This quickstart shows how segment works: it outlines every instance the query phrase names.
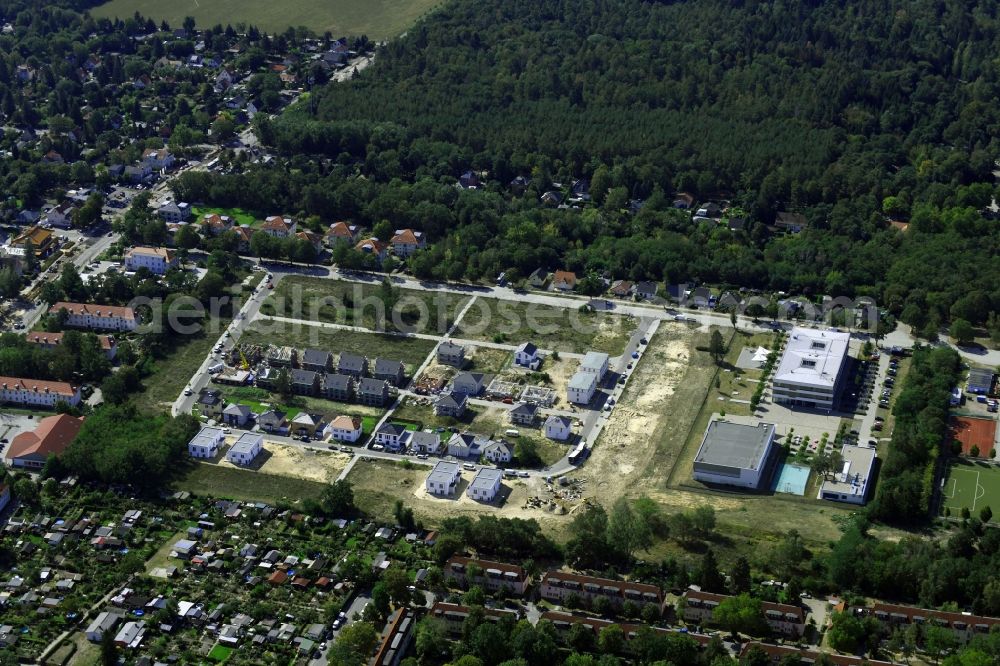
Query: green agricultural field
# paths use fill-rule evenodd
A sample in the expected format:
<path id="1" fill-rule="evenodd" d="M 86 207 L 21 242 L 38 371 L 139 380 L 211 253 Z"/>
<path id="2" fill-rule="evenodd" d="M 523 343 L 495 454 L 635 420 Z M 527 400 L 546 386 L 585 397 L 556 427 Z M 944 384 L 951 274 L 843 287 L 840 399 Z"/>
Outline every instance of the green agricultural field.
<path id="1" fill-rule="evenodd" d="M 479 298 L 470 307 L 460 321 L 453 335 L 454 338 L 500 343 L 517 344 L 530 340 L 543 349 L 582 353 L 593 350 L 608 353 L 613 356 L 621 354 L 636 326 L 635 320 L 630 317 L 600 312 L 582 312 L 576 309 L 556 307 L 520 301 L 516 302 L 489 298 Z"/>
<path id="2" fill-rule="evenodd" d="M 324 349 L 337 353 L 346 351 L 365 355 L 370 358 L 381 357 L 403 361 L 408 377 L 414 372 L 436 346 L 435 341 L 401 336 L 324 328 L 303 324 L 292 324 L 283 322 L 257 321 L 247 327 L 241 338 L 242 342 L 265 344 L 290 345 L 299 349 L 308 348 Z"/>
<path id="3" fill-rule="evenodd" d="M 439 4 L 439 0 L 373 0 L 362 3 L 345 0 L 289 0 L 282 2 L 263 0 L 178 0 L 174 2 L 163 2 L 159 0 L 112 0 L 91 10 L 92 16 L 130 18 L 136 12 L 159 21 L 166 20 L 173 26 L 180 26 L 186 16 L 194 17 L 199 26 L 251 24 L 269 32 L 282 32 L 290 27 L 304 26 L 319 34 L 329 30 L 335 35 L 366 35 L 373 39 L 382 40 L 398 36 L 412 26 L 420 17 Z"/>
<path id="4" fill-rule="evenodd" d="M 964 509 L 968 509 L 971 515 L 978 517 L 983 509 L 989 506 L 993 515 L 991 521 L 996 522 L 1000 517 L 1000 467 L 988 464 L 961 460 L 952 464 L 941 488 L 943 509 L 947 509 L 953 517 L 958 517 Z"/>
<path id="5" fill-rule="evenodd" d="M 432 334 L 444 334 L 451 326 L 469 297 L 449 293 L 401 289 L 393 290 L 394 304 L 386 305 L 381 295 L 382 285 L 377 283 L 363 283 L 299 276 L 283 278 L 261 308 L 263 314 L 346 325 L 381 331 Z"/>

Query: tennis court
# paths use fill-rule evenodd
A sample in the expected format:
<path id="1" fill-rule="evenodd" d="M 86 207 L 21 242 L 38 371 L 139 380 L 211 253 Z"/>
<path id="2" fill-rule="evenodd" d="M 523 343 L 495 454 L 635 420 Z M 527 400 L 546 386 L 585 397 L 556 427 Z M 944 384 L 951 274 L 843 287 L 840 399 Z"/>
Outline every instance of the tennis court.
<path id="1" fill-rule="evenodd" d="M 997 522 L 1000 517 L 1000 467 L 981 463 L 959 461 L 952 464 L 947 475 L 942 483 L 941 490 L 944 508 L 949 508 L 952 516 L 958 516 L 963 508 L 968 508 L 972 516 L 978 516 L 983 507 L 989 506 L 994 513 L 993 522 Z"/>
<path id="2" fill-rule="evenodd" d="M 951 433 L 951 438 L 962 443 L 962 453 L 968 456 L 973 446 L 977 446 L 980 456 L 984 457 L 988 456 L 990 451 L 995 447 L 996 421 L 992 419 L 981 418 L 966 416 L 953 416 L 950 423 Z"/>
<path id="3" fill-rule="evenodd" d="M 789 463 L 785 463 L 783 466 L 772 487 L 773 491 L 781 493 L 792 494 L 800 496 L 804 495 L 810 472 L 810 468 Z"/>

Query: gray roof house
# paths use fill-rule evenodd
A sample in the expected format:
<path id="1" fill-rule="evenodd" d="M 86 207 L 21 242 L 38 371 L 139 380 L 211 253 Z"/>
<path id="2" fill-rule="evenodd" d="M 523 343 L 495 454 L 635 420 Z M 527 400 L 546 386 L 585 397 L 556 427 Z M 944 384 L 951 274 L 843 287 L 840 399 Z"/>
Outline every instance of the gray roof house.
<path id="1" fill-rule="evenodd" d="M 349 402 L 353 400 L 354 394 L 354 379 L 351 375 L 333 373 L 335 374 L 325 374 L 323 377 L 320 391 L 322 396 L 329 399 L 345 402 Z"/>
<path id="2" fill-rule="evenodd" d="M 106 611 L 99 614 L 87 628 L 85 634 L 88 641 L 95 642 L 101 642 L 105 633 L 112 631 L 122 619 L 121 615 L 115 612 Z"/>
<path id="3" fill-rule="evenodd" d="M 261 414 L 258 418 L 257 422 L 261 429 L 270 432 L 280 430 L 287 427 L 286 413 L 274 409 L 270 409 Z"/>
<path id="4" fill-rule="evenodd" d="M 320 381 L 318 373 L 310 370 L 292 369 L 290 372 L 291 389 L 294 394 L 299 395 L 313 396 L 317 395 L 319 391 Z"/>
<path id="5" fill-rule="evenodd" d="M 320 373 L 330 372 L 334 369 L 333 360 L 333 354 L 328 351 L 312 349 L 305 349 L 302 354 L 299 361 L 302 369 Z"/>
<path id="6" fill-rule="evenodd" d="M 389 386 L 387 382 L 370 378 L 364 378 L 358 383 L 357 390 L 357 398 L 359 403 L 370 406 L 382 407 L 388 402 L 389 396 Z"/>
<path id="7" fill-rule="evenodd" d="M 229 403 L 222 412 L 222 419 L 225 424 L 232 426 L 242 427 L 249 421 L 252 416 L 252 412 L 249 406 L 236 403 Z"/>
<path id="8" fill-rule="evenodd" d="M 437 352 L 437 359 L 440 364 L 461 368 L 465 362 L 465 349 L 463 346 L 450 341 L 444 341 L 439 346 Z"/>
<path id="9" fill-rule="evenodd" d="M 362 377 L 367 373 L 368 367 L 368 362 L 367 358 L 361 355 L 350 352 L 342 352 L 339 357 L 337 369 L 339 374 L 344 374 L 356 377 Z"/>
<path id="10" fill-rule="evenodd" d="M 465 432 L 453 434 L 448 443 L 448 454 L 460 458 L 477 458 L 481 455 L 483 451 L 492 441 L 484 435 Z"/>
<path id="11" fill-rule="evenodd" d="M 402 362 L 387 359 L 377 358 L 372 369 L 372 376 L 376 379 L 387 381 L 392 385 L 398 387 L 402 386 L 405 380 L 405 370 Z"/>
<path id="12" fill-rule="evenodd" d="M 514 424 L 530 426 L 534 424 L 537 416 L 538 409 L 537 405 L 530 403 L 519 403 L 508 412 L 510 422 Z"/>
<path id="13" fill-rule="evenodd" d="M 446 395 L 442 395 L 435 401 L 433 410 L 436 415 L 455 418 L 460 418 L 464 415 L 468 401 L 468 396 L 463 393 L 453 393 Z"/>
<path id="14" fill-rule="evenodd" d="M 452 381 L 452 393 L 463 393 L 472 396 L 479 395 L 489 383 L 491 376 L 482 373 L 468 372 L 459 372 Z"/>
<path id="15" fill-rule="evenodd" d="M 436 454 L 440 452 L 442 445 L 441 439 L 439 434 L 435 432 L 423 431 L 416 431 L 411 434 L 410 443 L 410 449 L 419 454 Z"/>

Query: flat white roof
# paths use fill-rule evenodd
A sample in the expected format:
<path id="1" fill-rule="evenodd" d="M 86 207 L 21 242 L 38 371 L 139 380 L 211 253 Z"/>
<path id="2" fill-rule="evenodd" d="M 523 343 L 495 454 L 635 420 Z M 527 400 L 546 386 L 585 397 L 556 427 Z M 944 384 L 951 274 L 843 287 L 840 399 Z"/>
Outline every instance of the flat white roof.
<path id="1" fill-rule="evenodd" d="M 609 361 L 609 355 L 606 353 L 592 351 L 588 351 L 585 355 L 581 362 L 581 367 L 586 368 L 600 369 L 602 367 Z"/>
<path id="2" fill-rule="evenodd" d="M 249 454 L 253 452 L 254 447 L 262 445 L 263 438 L 262 434 L 245 432 L 237 440 L 230 449 L 230 453 L 242 453 Z"/>
<path id="3" fill-rule="evenodd" d="M 214 447 L 218 446 L 220 441 L 224 436 L 221 428 L 206 426 L 205 425 L 189 443 L 189 445 L 198 445 L 208 447 Z"/>
<path id="4" fill-rule="evenodd" d="M 596 378 L 594 374 L 581 372 L 575 373 L 568 383 L 568 387 L 572 389 L 585 390 L 589 389 L 595 386 L 596 382 Z"/>
<path id="5" fill-rule="evenodd" d="M 498 469 L 488 468 L 481 468 L 476 475 L 470 485 L 470 488 L 475 488 L 481 490 L 491 490 L 502 478 L 502 471 Z"/>
<path id="6" fill-rule="evenodd" d="M 444 461 L 438 461 L 428 476 L 428 481 L 435 483 L 444 483 L 450 485 L 455 478 L 460 474 L 460 466 L 458 462 Z"/>
<path id="7" fill-rule="evenodd" d="M 834 492 L 846 495 L 865 495 L 876 457 L 876 450 L 871 448 L 849 445 L 845 445 L 841 451 L 844 462 L 841 470 L 834 475 L 834 480 L 828 480 L 824 481 L 821 492 Z"/>
<path id="8" fill-rule="evenodd" d="M 784 351 L 774 377 L 774 381 L 826 388 L 833 388 L 836 383 L 837 376 L 848 353 L 850 334 L 845 332 L 831 331 L 820 331 L 795 327 L 789 334 Z"/>

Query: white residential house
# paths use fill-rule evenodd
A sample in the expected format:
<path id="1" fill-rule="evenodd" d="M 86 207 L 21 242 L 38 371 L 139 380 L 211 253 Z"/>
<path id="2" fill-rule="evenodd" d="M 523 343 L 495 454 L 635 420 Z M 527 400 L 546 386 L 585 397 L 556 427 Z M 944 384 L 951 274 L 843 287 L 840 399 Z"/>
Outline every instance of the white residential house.
<path id="1" fill-rule="evenodd" d="M 544 426 L 544 433 L 547 438 L 558 441 L 564 441 L 570 437 L 572 422 L 570 418 L 564 416 L 554 415 L 550 415 L 546 420 Z"/>
<path id="2" fill-rule="evenodd" d="M 609 355 L 605 353 L 589 351 L 582 360 L 579 370 L 586 373 L 595 375 L 598 383 L 603 380 L 609 366 Z"/>
<path id="3" fill-rule="evenodd" d="M 179 264 L 173 252 L 169 248 L 140 246 L 131 248 L 125 253 L 125 270 L 134 271 L 144 268 L 157 275 L 163 275 Z"/>
<path id="4" fill-rule="evenodd" d="M 53 207 L 47 214 L 46 219 L 49 224 L 62 228 L 69 228 L 72 224 L 72 219 L 76 209 L 70 202 L 66 202 Z"/>
<path id="5" fill-rule="evenodd" d="M 0 377 L 0 403 L 22 405 L 34 407 L 39 406 L 51 408 L 55 407 L 58 402 L 63 401 L 72 406 L 78 405 L 81 399 L 80 388 L 64 382 L 40 380 L 27 378 L 7 377 Z"/>
<path id="6" fill-rule="evenodd" d="M 104 634 L 113 631 L 122 618 L 120 614 L 110 611 L 106 611 L 100 613 L 91 623 L 87 628 L 85 634 L 88 641 L 98 643 L 102 641 Z"/>
<path id="7" fill-rule="evenodd" d="M 338 441 L 349 442 L 355 442 L 361 437 L 362 431 L 362 420 L 357 417 L 353 417 L 345 415 L 340 415 L 333 419 L 328 426 L 327 430 L 331 438 Z"/>
<path id="8" fill-rule="evenodd" d="M 451 461 L 438 461 L 425 480 L 425 489 L 429 494 L 441 496 L 449 496 L 454 495 L 461 478 L 461 468 L 459 463 Z"/>
<path id="9" fill-rule="evenodd" d="M 52 305 L 49 312 L 54 314 L 64 309 L 67 314 L 65 322 L 67 327 L 93 330 L 134 331 L 138 324 L 138 318 L 133 308 L 115 306 L 65 302 L 59 302 Z"/>
<path id="10" fill-rule="evenodd" d="M 166 202 L 157 208 L 157 215 L 166 222 L 171 223 L 179 223 L 187 221 L 191 216 L 191 208 L 189 204 L 185 202 Z"/>
<path id="11" fill-rule="evenodd" d="M 536 345 L 531 342 L 524 342 L 515 350 L 514 360 L 515 364 L 524 367 L 530 368 L 536 371 L 541 361 Z"/>
<path id="12" fill-rule="evenodd" d="M 229 450 L 226 455 L 226 459 L 230 462 L 237 465 L 244 466 L 249 466 L 262 450 L 263 436 L 258 433 L 245 432 L 241 434 L 238 439 Z"/>
<path id="13" fill-rule="evenodd" d="M 397 424 L 386 422 L 381 425 L 377 430 L 375 436 L 376 443 L 382 444 L 389 450 L 398 450 L 402 449 L 408 437 L 408 432 L 404 426 Z"/>
<path id="14" fill-rule="evenodd" d="M 246 425 L 253 415 L 249 406 L 237 403 L 229 403 L 224 409 L 222 413 L 222 418 L 224 423 L 229 426 L 242 427 Z"/>
<path id="15" fill-rule="evenodd" d="M 488 460 L 496 464 L 508 464 L 512 459 L 512 452 L 510 447 L 503 441 L 495 441 L 486 446 L 483 450 L 483 456 Z"/>
<path id="16" fill-rule="evenodd" d="M 571 403 L 584 405 L 589 403 L 593 397 L 596 390 L 597 382 L 597 375 L 592 373 L 585 372 L 581 370 L 574 374 L 567 386 L 567 398 Z"/>
<path id="17" fill-rule="evenodd" d="M 291 218 L 279 216 L 268 216 L 261 227 L 261 231 L 275 238 L 286 238 L 293 235 L 296 231 L 296 222 Z"/>
<path id="18" fill-rule="evenodd" d="M 216 427 L 204 426 L 188 444 L 189 455 L 194 458 L 213 458 L 217 456 L 220 448 L 226 439 L 222 429 Z"/>
<path id="19" fill-rule="evenodd" d="M 481 468 L 477 473 L 467 489 L 467 496 L 474 500 L 486 503 L 493 502 L 500 489 L 502 477 L 502 471 L 494 468 Z"/>
<path id="20" fill-rule="evenodd" d="M 418 250 L 426 247 L 426 242 L 423 233 L 412 229 L 401 229 L 396 231 L 390 240 L 390 244 L 394 253 L 398 256 L 404 257 L 408 257 Z"/>
<path id="21" fill-rule="evenodd" d="M 158 171 L 172 167 L 175 161 L 173 156 L 167 148 L 159 149 L 146 149 L 143 154 L 142 159 L 143 164 L 148 167 L 153 171 Z"/>

